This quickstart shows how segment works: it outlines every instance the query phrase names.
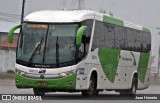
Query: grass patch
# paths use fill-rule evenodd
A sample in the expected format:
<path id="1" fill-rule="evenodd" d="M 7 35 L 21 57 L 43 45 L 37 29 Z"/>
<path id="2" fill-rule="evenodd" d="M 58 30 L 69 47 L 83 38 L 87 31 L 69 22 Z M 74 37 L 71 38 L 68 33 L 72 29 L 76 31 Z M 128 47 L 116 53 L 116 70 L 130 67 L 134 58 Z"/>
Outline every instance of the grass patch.
<path id="1" fill-rule="evenodd" d="M 15 73 L 0 73 L 0 79 L 15 79 Z"/>

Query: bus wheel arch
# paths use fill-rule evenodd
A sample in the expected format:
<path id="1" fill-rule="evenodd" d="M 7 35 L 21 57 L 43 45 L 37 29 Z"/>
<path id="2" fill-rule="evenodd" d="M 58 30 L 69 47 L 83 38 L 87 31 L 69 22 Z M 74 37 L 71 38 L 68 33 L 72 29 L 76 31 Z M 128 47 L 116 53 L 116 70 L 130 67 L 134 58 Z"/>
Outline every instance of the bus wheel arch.
<path id="1" fill-rule="evenodd" d="M 93 76 L 95 80 L 95 85 L 97 90 L 98 77 L 97 71 L 93 70 L 90 76 L 90 78 Z"/>
<path id="2" fill-rule="evenodd" d="M 89 81 L 88 79 L 89 86 L 88 84 L 88 89 L 86 90 L 81 91 L 83 96 L 84 94 L 85 96 L 88 95 L 88 96 L 91 95 L 98 95 L 99 91 L 97 89 L 98 75 L 97 71 L 95 70 L 93 70 L 89 76 Z"/>
<path id="3" fill-rule="evenodd" d="M 130 89 L 122 90 L 120 90 L 120 95 L 135 95 L 136 93 L 136 92 L 138 85 L 138 73 L 134 73 L 131 80 L 130 79 L 131 83 L 130 81 L 131 86 L 130 84 Z"/>

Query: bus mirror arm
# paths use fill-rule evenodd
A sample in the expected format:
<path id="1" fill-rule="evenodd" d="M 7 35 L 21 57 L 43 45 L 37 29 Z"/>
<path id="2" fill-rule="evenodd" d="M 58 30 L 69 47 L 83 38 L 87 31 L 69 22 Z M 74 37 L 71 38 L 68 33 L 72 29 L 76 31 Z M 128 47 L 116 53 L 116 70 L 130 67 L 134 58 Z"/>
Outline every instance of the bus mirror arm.
<path id="1" fill-rule="evenodd" d="M 90 37 L 86 37 L 84 34 L 82 37 L 82 43 L 86 43 L 84 44 L 89 43 L 90 39 Z"/>
<path id="2" fill-rule="evenodd" d="M 14 31 L 22 27 L 20 26 L 22 25 L 17 25 L 13 27 L 9 30 L 8 37 L 8 41 L 9 43 L 13 43 L 13 37 Z"/>
<path id="3" fill-rule="evenodd" d="M 76 39 L 76 45 L 81 45 L 82 41 L 82 37 L 84 32 L 87 27 L 88 26 L 82 26 L 77 30 Z"/>

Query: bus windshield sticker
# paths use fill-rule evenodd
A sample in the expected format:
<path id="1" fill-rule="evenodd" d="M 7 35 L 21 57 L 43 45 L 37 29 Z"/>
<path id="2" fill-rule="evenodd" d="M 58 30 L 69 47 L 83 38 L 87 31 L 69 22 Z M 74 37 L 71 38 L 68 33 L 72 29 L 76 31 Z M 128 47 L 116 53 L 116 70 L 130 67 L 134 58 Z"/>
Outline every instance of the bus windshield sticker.
<path id="1" fill-rule="evenodd" d="M 43 24 L 28 24 L 28 28 L 47 28 L 47 25 Z"/>

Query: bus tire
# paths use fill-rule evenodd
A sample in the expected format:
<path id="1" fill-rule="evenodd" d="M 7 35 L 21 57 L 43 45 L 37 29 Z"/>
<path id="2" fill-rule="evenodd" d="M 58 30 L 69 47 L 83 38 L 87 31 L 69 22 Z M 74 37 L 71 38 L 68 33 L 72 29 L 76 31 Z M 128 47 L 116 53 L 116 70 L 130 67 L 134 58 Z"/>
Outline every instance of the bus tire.
<path id="1" fill-rule="evenodd" d="M 135 95 L 136 94 L 137 86 L 137 78 L 135 77 L 133 77 L 131 89 L 126 90 L 122 90 L 120 91 L 120 95 Z"/>
<path id="2" fill-rule="evenodd" d="M 37 96 L 44 96 L 45 94 L 45 93 L 44 89 L 38 88 L 33 88 L 34 95 Z"/>
<path id="3" fill-rule="evenodd" d="M 99 95 L 99 91 L 97 89 L 94 94 L 95 95 Z"/>
<path id="4" fill-rule="evenodd" d="M 100 91 L 96 90 L 96 81 L 92 75 L 90 79 L 90 84 L 88 90 L 82 90 L 81 92 L 83 96 L 86 96 L 97 95 L 100 93 L 98 92 Z"/>
<path id="5" fill-rule="evenodd" d="M 137 86 L 137 78 L 135 77 L 133 77 L 131 89 L 129 89 L 128 93 L 131 95 L 135 95 L 136 94 Z"/>

